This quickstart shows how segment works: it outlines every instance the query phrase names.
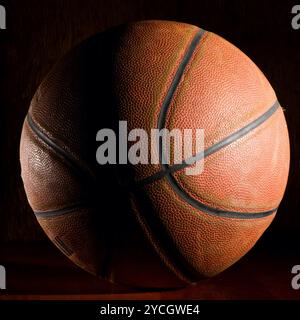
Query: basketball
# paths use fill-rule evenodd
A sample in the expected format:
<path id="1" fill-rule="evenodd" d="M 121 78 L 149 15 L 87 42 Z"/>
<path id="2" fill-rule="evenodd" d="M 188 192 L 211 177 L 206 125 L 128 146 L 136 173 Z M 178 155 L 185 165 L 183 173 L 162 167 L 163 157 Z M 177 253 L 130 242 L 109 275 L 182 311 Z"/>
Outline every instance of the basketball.
<path id="1" fill-rule="evenodd" d="M 116 282 L 145 286 L 141 279 L 127 278 L 126 268 L 142 269 L 144 273 L 152 273 L 143 262 L 143 255 L 148 255 L 157 261 L 157 267 L 169 280 L 187 284 L 216 275 L 231 266 L 249 251 L 272 222 L 283 197 L 289 172 L 289 138 L 283 110 L 271 85 L 256 65 L 236 47 L 216 34 L 188 24 L 168 21 L 142 21 L 116 27 L 87 39 L 61 58 L 50 71 L 38 88 L 33 98 L 23 126 L 20 149 L 22 177 L 29 203 L 39 223 L 47 235 L 60 250 L 76 264 L 89 272 Z M 106 129 L 116 132 L 120 131 L 119 123 L 126 123 L 127 133 L 141 128 L 149 137 L 152 129 L 204 131 L 203 151 L 192 153 L 191 162 L 176 163 L 173 158 L 164 164 L 161 140 L 155 146 L 158 161 L 154 162 L 141 160 L 133 164 L 120 154 L 128 151 L 133 144 L 133 134 L 125 147 L 120 141 L 125 135 L 119 133 L 115 141 L 115 148 L 108 152 L 115 163 L 100 163 L 97 154 L 101 147 L 99 130 Z M 200 174 L 187 174 L 186 170 L 201 162 L 204 168 Z M 162 280 L 156 280 L 156 286 L 170 286 Z M 191 149 L 197 148 L 193 139 Z M 173 140 L 170 149 L 176 148 Z M 151 158 L 149 148 L 146 157 Z"/>

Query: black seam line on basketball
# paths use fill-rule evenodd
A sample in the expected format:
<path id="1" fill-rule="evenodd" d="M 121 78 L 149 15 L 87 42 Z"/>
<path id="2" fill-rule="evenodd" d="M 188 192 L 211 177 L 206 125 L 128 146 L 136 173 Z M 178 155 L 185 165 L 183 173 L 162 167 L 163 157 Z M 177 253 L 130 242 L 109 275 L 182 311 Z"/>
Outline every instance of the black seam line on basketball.
<path id="1" fill-rule="evenodd" d="M 158 120 L 158 124 L 157 126 L 158 128 L 162 128 L 164 126 L 168 109 L 172 101 L 172 99 L 178 86 L 186 68 L 196 48 L 203 36 L 206 30 L 200 29 L 196 34 L 191 42 L 189 47 L 184 56 L 177 70 L 170 86 L 162 104 Z M 160 163 L 161 161 L 162 152 L 161 148 L 162 146 L 161 142 L 161 138 L 160 137 L 159 146 L 159 153 Z"/>
<path id="2" fill-rule="evenodd" d="M 199 275 L 194 272 L 186 262 L 186 261 L 181 254 L 176 248 L 176 246 L 172 240 L 168 235 L 167 229 L 166 231 L 164 225 L 160 221 L 158 215 L 155 214 L 151 208 L 151 203 L 148 207 L 147 201 L 137 202 L 139 209 L 135 211 L 138 220 L 139 219 L 146 230 L 147 234 L 153 235 L 155 246 L 160 248 L 158 254 L 162 257 L 167 258 L 167 265 L 170 264 L 175 270 L 170 269 L 178 275 L 182 281 L 189 283 L 194 283 L 198 279 L 199 281 Z M 144 200 L 142 197 L 146 195 L 144 193 L 143 196 L 139 197 L 140 199 Z M 155 235 L 151 230 L 156 230 Z M 143 207 L 144 204 L 147 207 Z M 139 192 L 142 190 L 138 190 Z"/>
<path id="3" fill-rule="evenodd" d="M 36 135 L 53 150 L 54 150 L 56 154 L 63 158 L 77 173 L 78 174 L 86 180 L 88 176 L 93 182 L 95 179 L 92 174 L 81 165 L 78 163 L 76 159 L 69 154 L 61 147 L 57 144 L 43 132 L 41 130 L 38 126 L 34 121 L 29 113 L 28 113 L 26 118 L 29 125 L 29 126 Z M 88 175 L 84 175 L 83 173 L 84 172 Z"/>
<path id="4" fill-rule="evenodd" d="M 70 206 L 59 209 L 46 211 L 34 211 L 35 216 L 38 218 L 45 218 L 59 216 L 64 215 L 70 213 L 72 213 L 77 210 L 83 209 L 88 207 L 87 203 L 83 202 L 79 202 L 81 203 L 77 203 Z"/>
<path id="5" fill-rule="evenodd" d="M 173 251 L 175 247 L 170 237 L 168 236 L 166 231 L 160 232 L 159 231 L 162 225 L 160 221 L 155 226 L 155 216 L 152 212 L 147 214 L 149 208 L 146 208 L 143 213 L 143 215 L 138 214 L 142 220 L 144 220 L 146 227 L 150 232 L 153 236 L 155 240 L 162 244 L 162 250 L 166 252 L 162 255 L 166 256 L 170 263 L 180 275 L 180 279 L 181 278 L 188 282 L 193 282 L 194 277 L 194 270 L 189 268 L 185 261 L 178 250 Z M 176 90 L 181 80 L 185 70 L 191 58 L 205 31 L 201 29 L 199 29 L 196 34 L 193 38 L 188 47 L 185 54 L 180 63 L 162 104 L 158 120 L 157 127 L 159 128 L 164 125 L 167 111 L 171 103 Z M 161 155 L 161 144 L 159 144 L 159 158 Z M 138 187 L 135 192 L 140 192 Z M 164 250 L 164 246 L 166 249 L 168 250 Z"/>
<path id="6" fill-rule="evenodd" d="M 240 212 L 223 210 L 211 207 L 206 205 L 195 199 L 191 196 L 178 184 L 176 180 L 170 172 L 166 176 L 167 180 L 177 194 L 188 203 L 195 208 L 205 212 L 211 215 L 229 218 L 248 219 L 253 219 L 262 218 L 266 217 L 275 213 L 278 208 L 275 208 L 267 211 L 259 212 Z M 210 154 L 217 151 L 226 146 L 235 141 L 257 127 L 268 119 L 278 109 L 279 105 L 278 100 L 270 109 L 261 116 L 247 126 L 242 128 L 228 137 L 226 140 L 224 139 L 219 142 L 219 145 L 214 148 L 216 151 L 212 151 Z M 202 159 L 205 155 L 201 155 Z M 197 159 L 197 154 L 195 158 Z"/>
<path id="7" fill-rule="evenodd" d="M 170 173 L 165 177 L 170 184 L 175 192 L 188 203 L 195 208 L 200 210 L 210 215 L 224 217 L 228 218 L 245 219 L 252 219 L 263 218 L 269 216 L 273 214 L 277 211 L 278 207 L 267 211 L 251 213 L 247 212 L 243 212 L 227 211 L 211 207 L 208 206 L 193 198 L 185 191 L 180 187 L 174 177 Z"/>
<path id="8" fill-rule="evenodd" d="M 280 106 L 277 100 L 266 112 L 256 119 L 237 131 L 230 135 L 226 137 L 217 143 L 208 148 L 192 157 L 188 159 L 188 164 L 185 160 L 182 163 L 164 167 L 164 168 L 151 176 L 144 179 L 136 184 L 142 186 L 164 178 L 167 175 L 185 168 L 192 165 L 197 161 L 201 160 L 206 157 L 211 155 L 216 152 L 234 142 L 241 138 L 264 122 L 275 113 L 275 112 Z M 194 159 L 194 162 L 191 161 Z"/>

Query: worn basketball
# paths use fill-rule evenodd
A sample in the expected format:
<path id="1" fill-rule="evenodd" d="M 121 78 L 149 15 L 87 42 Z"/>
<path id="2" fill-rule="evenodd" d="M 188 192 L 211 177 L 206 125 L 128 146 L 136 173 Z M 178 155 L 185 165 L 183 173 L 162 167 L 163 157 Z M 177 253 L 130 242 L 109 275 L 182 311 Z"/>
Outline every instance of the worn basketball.
<path id="1" fill-rule="evenodd" d="M 83 42 L 60 60 L 41 83 L 33 98 L 23 127 L 20 150 L 22 176 L 28 200 L 42 228 L 59 249 L 78 265 L 90 272 L 116 282 L 144 286 L 168 286 L 173 281 L 184 284 L 215 275 L 232 265 L 251 249 L 275 217 L 286 186 L 289 168 L 289 138 L 283 111 L 270 84 L 258 67 L 241 51 L 218 35 L 188 24 L 165 21 L 142 21 L 121 26 L 99 34 Z M 100 164 L 95 160 L 99 142 L 96 138 L 100 128 L 118 129 L 119 120 L 127 121 L 128 131 L 140 127 L 150 134 L 151 129 L 204 129 L 204 152 L 194 155 L 195 162 L 204 161 L 202 174 L 187 175 L 185 169 L 194 164 L 163 164 L 161 154 L 157 164 Z M 157 281 L 146 281 L 149 275 Z"/>

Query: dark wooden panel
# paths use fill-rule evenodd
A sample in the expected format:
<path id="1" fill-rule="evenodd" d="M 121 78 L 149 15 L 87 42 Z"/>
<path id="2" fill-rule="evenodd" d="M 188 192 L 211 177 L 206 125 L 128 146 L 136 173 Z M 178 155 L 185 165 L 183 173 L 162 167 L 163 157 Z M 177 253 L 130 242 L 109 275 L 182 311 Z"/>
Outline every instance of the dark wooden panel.
<path id="1" fill-rule="evenodd" d="M 138 289 L 116 285 L 94 277 L 78 268 L 48 243 L 42 246 L 35 244 L 0 247 L 2 251 L 2 263 L 6 266 L 7 278 L 7 290 L 0 293 L 0 299 L 87 299 L 91 300 L 110 299 L 189 299 L 214 300 L 233 299 L 237 300 L 244 299 L 300 299 L 300 291 L 292 289 L 291 282 L 292 278 L 291 267 L 299 262 L 299 257 L 280 251 L 265 253 L 256 251 L 252 252 L 232 267 L 214 278 L 202 280 L 198 284 L 179 289 L 165 290 Z M 149 277 L 149 271 L 140 270 L 144 277 Z"/>

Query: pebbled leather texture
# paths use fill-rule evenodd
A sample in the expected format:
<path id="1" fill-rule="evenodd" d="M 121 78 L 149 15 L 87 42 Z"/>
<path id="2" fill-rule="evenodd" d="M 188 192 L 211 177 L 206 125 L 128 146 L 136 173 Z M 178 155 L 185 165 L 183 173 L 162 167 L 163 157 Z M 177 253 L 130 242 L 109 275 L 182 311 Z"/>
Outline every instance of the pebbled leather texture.
<path id="1" fill-rule="evenodd" d="M 96 132 L 102 128 L 118 129 L 118 120 L 128 121 L 128 129 L 143 128 L 149 133 L 152 128 L 157 128 L 162 107 L 187 54 L 191 54 L 183 70 L 166 110 L 164 126 L 169 129 L 200 128 L 205 129 L 205 148 L 209 147 L 258 118 L 276 102 L 275 93 L 265 77 L 250 59 L 234 46 L 215 34 L 206 31 L 191 52 L 191 46 L 200 29 L 184 23 L 161 21 L 144 21 L 121 26 L 90 38 L 57 63 L 41 84 L 32 100 L 28 117 L 24 122 L 20 150 L 23 181 L 29 202 L 36 214 L 39 222 L 51 240 L 74 262 L 90 272 L 116 282 L 139 286 L 160 287 L 178 286 L 221 272 L 248 252 L 272 221 L 285 189 L 289 167 L 289 144 L 287 128 L 282 110 L 278 108 L 267 120 L 241 138 L 205 158 L 203 174 L 188 177 L 183 169 L 171 174 L 179 187 L 190 197 L 217 210 L 234 211 L 244 215 L 255 212 L 275 210 L 267 216 L 248 219 L 210 214 L 191 205 L 174 189 L 167 175 L 142 187 L 134 184 L 155 174 L 163 169 L 161 164 L 102 166 L 96 163 Z M 151 278 L 142 275 L 149 274 L 155 269 L 156 275 Z M 125 270 L 137 270 L 134 278 Z M 139 266 L 144 269 L 139 275 Z M 135 186 L 131 189 L 123 185 Z"/>

